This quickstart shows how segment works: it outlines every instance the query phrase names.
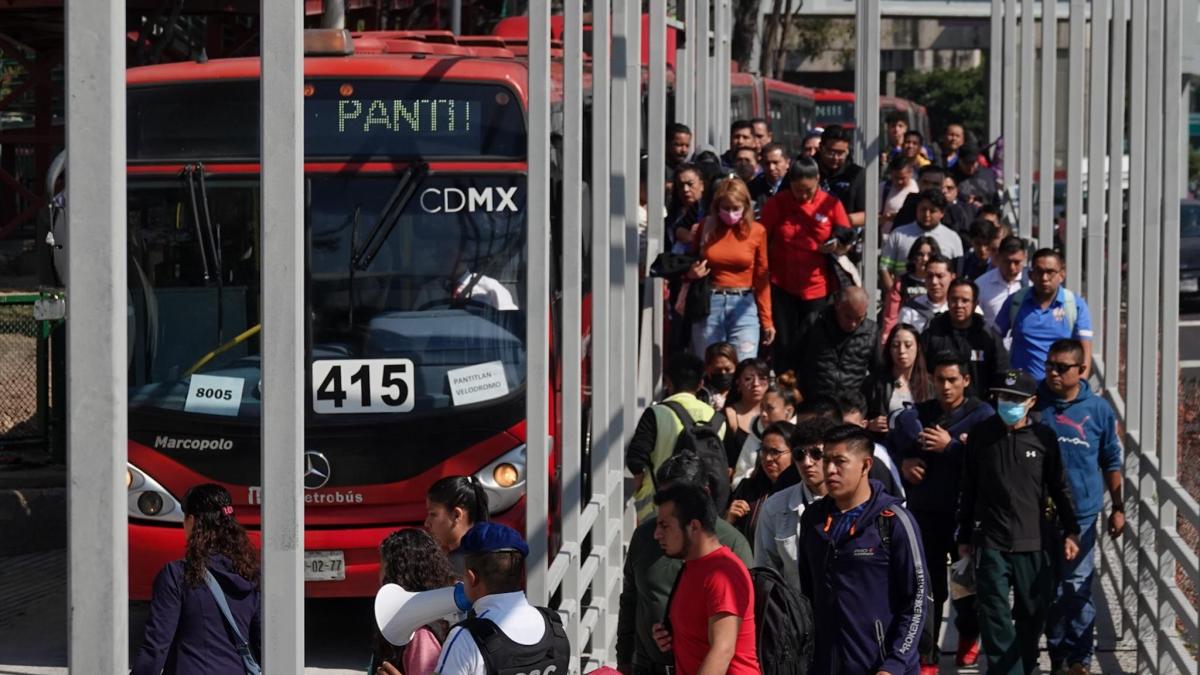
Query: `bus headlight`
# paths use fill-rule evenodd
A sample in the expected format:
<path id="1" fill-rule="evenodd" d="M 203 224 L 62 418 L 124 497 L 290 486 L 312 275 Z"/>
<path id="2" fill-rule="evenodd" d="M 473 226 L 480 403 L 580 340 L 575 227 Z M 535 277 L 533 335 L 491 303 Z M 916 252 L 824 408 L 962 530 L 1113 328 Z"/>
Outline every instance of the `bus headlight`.
<path id="1" fill-rule="evenodd" d="M 475 474 L 488 496 L 489 513 L 494 514 L 510 509 L 525 492 L 526 466 L 526 446 L 522 444 L 493 461 Z"/>
<path id="2" fill-rule="evenodd" d="M 181 505 L 167 490 L 151 477 L 132 465 L 128 465 L 126 475 L 128 514 L 129 518 L 162 522 L 183 523 L 184 516 Z"/>

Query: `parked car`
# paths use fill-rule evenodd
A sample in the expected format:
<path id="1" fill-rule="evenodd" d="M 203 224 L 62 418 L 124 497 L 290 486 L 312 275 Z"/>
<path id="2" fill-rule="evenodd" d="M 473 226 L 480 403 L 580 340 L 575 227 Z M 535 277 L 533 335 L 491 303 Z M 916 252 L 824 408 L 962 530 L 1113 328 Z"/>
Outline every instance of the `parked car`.
<path id="1" fill-rule="evenodd" d="M 1180 239 L 1180 268 L 1181 272 L 1180 287 L 1180 296 L 1181 300 L 1193 301 L 1200 300 L 1200 200 L 1183 200 L 1181 204 Z"/>

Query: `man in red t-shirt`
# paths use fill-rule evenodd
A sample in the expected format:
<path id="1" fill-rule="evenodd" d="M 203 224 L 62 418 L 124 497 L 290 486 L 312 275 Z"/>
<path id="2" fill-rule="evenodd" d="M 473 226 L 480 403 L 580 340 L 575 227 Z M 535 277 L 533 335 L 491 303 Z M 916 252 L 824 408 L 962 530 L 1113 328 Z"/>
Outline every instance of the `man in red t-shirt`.
<path id="1" fill-rule="evenodd" d="M 654 501 L 658 508 L 655 536 L 666 556 L 685 560 L 668 605 L 666 622 L 654 626 L 654 638 L 663 652 L 673 649 L 678 675 L 760 675 L 756 652 L 753 585 L 745 564 L 725 546 L 721 545 L 715 533 L 717 514 L 713 502 L 701 488 L 688 484 L 675 484 L 657 492 Z"/>
<path id="2" fill-rule="evenodd" d="M 787 186 L 765 203 L 759 219 L 767 231 L 772 306 L 777 335 L 772 350 L 774 368 L 777 374 L 799 369 L 799 350 L 804 341 L 803 328 L 809 315 L 823 310 L 838 287 L 830 256 L 844 254 L 849 250 L 852 237 L 849 219 L 841 202 L 834 196 L 819 189 L 819 167 L 814 159 L 798 156 L 792 163 L 786 176 Z"/>

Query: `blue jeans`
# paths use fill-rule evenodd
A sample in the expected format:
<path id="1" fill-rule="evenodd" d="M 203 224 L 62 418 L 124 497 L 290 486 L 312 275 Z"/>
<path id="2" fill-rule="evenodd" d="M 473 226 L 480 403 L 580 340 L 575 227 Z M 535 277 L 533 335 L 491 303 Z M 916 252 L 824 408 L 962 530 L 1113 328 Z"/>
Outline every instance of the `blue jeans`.
<path id="1" fill-rule="evenodd" d="M 714 292 L 711 296 L 709 315 L 703 319 L 695 321 L 692 325 L 692 347 L 695 354 L 703 359 L 706 347 L 717 342 L 729 342 L 735 347 L 739 361 L 757 356 L 760 337 L 760 326 L 756 302 L 753 293 L 749 292 L 739 295 L 728 295 Z"/>
<path id="2" fill-rule="evenodd" d="M 1080 663 L 1089 667 L 1093 654 L 1096 610 L 1092 600 L 1092 590 L 1095 568 L 1094 552 L 1096 541 L 1096 528 L 1097 514 L 1078 520 L 1081 533 L 1079 537 L 1080 547 L 1079 555 L 1072 562 L 1063 560 L 1059 551 L 1059 572 L 1055 598 L 1047 618 L 1046 635 L 1051 664 L 1055 667 Z"/>

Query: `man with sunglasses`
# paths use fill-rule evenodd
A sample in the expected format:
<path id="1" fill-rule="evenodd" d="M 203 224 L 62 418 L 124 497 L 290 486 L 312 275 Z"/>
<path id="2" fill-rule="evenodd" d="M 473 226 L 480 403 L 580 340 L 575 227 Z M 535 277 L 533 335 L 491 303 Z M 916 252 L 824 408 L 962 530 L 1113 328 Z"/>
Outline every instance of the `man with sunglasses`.
<path id="1" fill-rule="evenodd" d="M 1107 533 L 1115 540 L 1125 527 L 1122 496 L 1122 453 L 1114 410 L 1104 398 L 1093 393 L 1083 377 L 1084 347 L 1078 340 L 1062 339 L 1052 345 L 1045 363 L 1046 377 L 1039 390 L 1037 409 L 1044 423 L 1055 431 L 1062 454 L 1068 482 L 1075 500 L 1076 516 L 1080 531 L 1080 553 L 1072 562 L 1061 561 L 1060 580 L 1047 621 L 1046 634 L 1053 674 L 1068 668 L 1071 675 L 1087 674 L 1094 651 L 1093 643 L 1096 611 L 1091 596 L 1095 564 L 1096 525 L 1106 487 L 1111 497 L 1112 507 L 1107 523 Z"/>
<path id="2" fill-rule="evenodd" d="M 1008 298 L 996 316 L 997 331 L 1003 339 L 1011 334 L 1011 366 L 1029 373 L 1037 381 L 1044 377 L 1044 365 L 1051 344 L 1059 339 L 1074 338 L 1082 343 L 1084 350 L 1084 378 L 1089 374 L 1093 334 L 1088 306 L 1083 298 L 1064 287 L 1065 264 L 1061 252 L 1044 247 L 1034 254 L 1030 269 L 1031 287 L 1017 292 Z"/>
<path id="3" fill-rule="evenodd" d="M 1021 370 L 1009 370 L 992 389 L 998 400 L 998 414 L 977 425 L 966 442 L 960 491 L 958 543 L 960 555 L 973 555 L 976 578 L 976 598 L 988 675 L 1014 675 L 1032 672 L 1038 665 L 1039 643 L 1054 589 L 1053 555 L 1072 562 L 1079 554 L 1079 527 L 1055 431 L 1041 422 L 1035 410 L 1038 387 L 1033 377 Z M 1055 522 L 1044 517 L 1048 498 L 1057 514 Z"/>

